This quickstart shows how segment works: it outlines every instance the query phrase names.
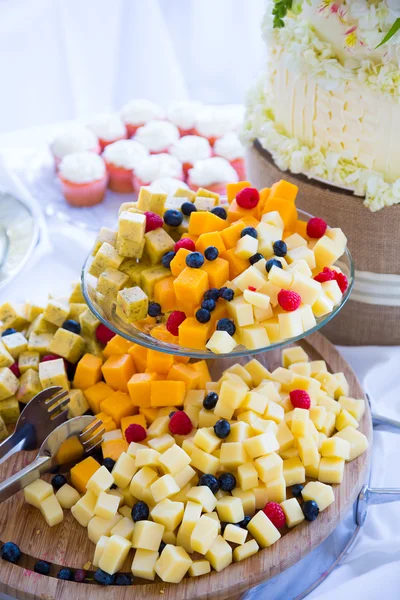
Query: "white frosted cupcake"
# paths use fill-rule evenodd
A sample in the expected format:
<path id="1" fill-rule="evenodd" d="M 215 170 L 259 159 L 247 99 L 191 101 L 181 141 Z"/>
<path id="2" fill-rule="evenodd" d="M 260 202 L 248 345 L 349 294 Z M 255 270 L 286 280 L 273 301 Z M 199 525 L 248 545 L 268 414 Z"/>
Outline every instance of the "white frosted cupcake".
<path id="1" fill-rule="evenodd" d="M 226 184 L 236 182 L 239 180 L 236 172 L 226 159 L 219 157 L 213 157 L 202 160 L 196 162 L 193 168 L 189 170 L 187 182 L 190 188 L 195 191 L 200 187 L 204 188 L 222 195 L 226 194 Z"/>
<path id="2" fill-rule="evenodd" d="M 184 172 L 186 176 L 189 169 L 191 169 L 198 160 L 201 160 L 212 156 L 212 150 L 208 140 L 199 136 L 193 135 L 188 135 L 179 139 L 170 146 L 169 153 L 177 158 L 182 163 Z"/>
<path id="3" fill-rule="evenodd" d="M 143 160 L 135 169 L 133 181 L 134 190 L 137 194 L 141 186 L 146 186 L 161 178 L 173 178 L 183 180 L 183 176 L 182 165 L 178 159 L 168 154 L 162 153 L 151 155 Z"/>
<path id="4" fill-rule="evenodd" d="M 126 128 L 123 122 L 119 116 L 115 114 L 99 114 L 87 125 L 95 134 L 98 138 L 102 150 L 109 144 L 122 139 L 126 139 L 127 135 Z"/>
<path id="5" fill-rule="evenodd" d="M 128 133 L 128 137 L 132 137 L 136 133 L 137 129 L 152 120 L 161 119 L 164 117 L 164 110 L 157 104 L 145 99 L 134 99 L 123 106 L 121 110 L 121 117 L 126 127 Z"/>
<path id="6" fill-rule="evenodd" d="M 114 191 L 121 193 L 133 193 L 133 174 L 136 167 L 142 161 L 148 157 L 148 151 L 144 146 L 133 140 L 120 140 L 106 146 L 104 150 L 103 155 L 109 176 L 109 188 Z"/>
<path id="7" fill-rule="evenodd" d="M 226 134 L 221 138 L 217 139 L 214 145 L 214 154 L 227 160 L 228 160 L 237 173 L 240 181 L 245 180 L 246 175 L 245 171 L 244 148 L 239 139 L 238 135 L 234 131 Z"/>
<path id="8" fill-rule="evenodd" d="M 93 132 L 88 128 L 84 126 L 75 125 L 56 137 L 51 144 L 50 147 L 57 168 L 63 158 L 69 154 L 76 152 L 89 151 L 99 154 L 100 152 L 100 146 L 97 138 Z"/>
<path id="9" fill-rule="evenodd" d="M 189 135 L 194 133 L 195 122 L 198 115 L 203 106 L 203 104 L 199 102 L 182 101 L 170 105 L 167 111 L 167 119 L 176 126 L 178 127 L 181 136 Z"/>
<path id="10" fill-rule="evenodd" d="M 166 121 L 157 120 L 153 120 L 138 129 L 134 139 L 145 146 L 150 153 L 155 154 L 168 152 L 169 148 L 175 141 L 179 139 L 179 129 L 174 125 Z"/>
<path id="11" fill-rule="evenodd" d="M 195 134 L 205 137 L 209 140 L 210 144 L 214 145 L 215 141 L 219 138 L 230 132 L 238 130 L 243 120 L 244 107 L 240 105 L 222 105 L 220 106 L 209 106 L 204 108 L 197 117 L 195 124 Z"/>
<path id="12" fill-rule="evenodd" d="M 108 178 L 105 164 L 102 158 L 98 154 L 88 151 L 69 154 L 63 158 L 60 164 L 58 176 L 61 183 L 64 196 L 69 204 L 76 207 L 91 206 L 99 203 L 103 200 L 107 184 Z"/>
<path id="13" fill-rule="evenodd" d="M 181 180 L 176 178 L 170 177 L 162 177 L 155 180 L 150 186 L 151 189 L 155 191 L 159 190 L 163 191 L 169 195 L 174 195 L 178 189 L 189 189 L 188 185 Z"/>

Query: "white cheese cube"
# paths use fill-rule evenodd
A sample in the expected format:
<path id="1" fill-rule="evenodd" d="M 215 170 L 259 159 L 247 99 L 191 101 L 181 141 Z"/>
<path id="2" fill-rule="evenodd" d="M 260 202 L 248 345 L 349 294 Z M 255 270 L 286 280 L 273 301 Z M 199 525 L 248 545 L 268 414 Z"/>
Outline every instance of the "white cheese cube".
<path id="1" fill-rule="evenodd" d="M 317 481 L 308 482 L 302 491 L 302 496 L 304 501 L 310 500 L 314 500 L 317 504 L 320 511 L 324 510 L 331 504 L 335 501 L 333 490 L 331 486 Z"/>
<path id="2" fill-rule="evenodd" d="M 99 568 L 112 575 L 121 569 L 131 547 L 131 542 L 121 536 L 113 535 L 109 539 L 99 560 Z"/>
<path id="3" fill-rule="evenodd" d="M 281 503 L 281 506 L 285 514 L 286 519 L 286 523 L 289 528 L 291 528 L 301 523 L 304 519 L 304 515 L 302 510 L 296 498 L 291 498 Z"/>
<path id="4" fill-rule="evenodd" d="M 277 541 L 281 536 L 281 534 L 268 518 L 263 511 L 259 511 L 250 521 L 247 528 L 258 544 L 263 548 L 269 547 Z"/>

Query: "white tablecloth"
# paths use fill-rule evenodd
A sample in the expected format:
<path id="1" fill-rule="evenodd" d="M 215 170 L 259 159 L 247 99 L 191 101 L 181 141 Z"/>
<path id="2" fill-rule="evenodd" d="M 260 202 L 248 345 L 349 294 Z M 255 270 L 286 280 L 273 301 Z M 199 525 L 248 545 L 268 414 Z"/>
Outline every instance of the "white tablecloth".
<path id="1" fill-rule="evenodd" d="M 335 600 L 339 597 L 345 599 L 377 600 L 383 597 L 389 600 L 400 598 L 400 502 L 386 505 L 371 507 L 365 524 L 353 550 L 327 580 L 309 596 L 310 600 Z M 394 418 L 400 418 L 400 348 L 376 347 L 340 348 L 340 350 L 359 377 L 365 390 L 371 397 L 375 412 Z M 400 433 L 378 430 L 374 434 L 371 483 L 373 487 L 400 487 Z M 48 252 L 39 264 L 42 274 L 42 293 L 52 290 L 65 279 L 78 278 L 79 267 L 85 251 L 84 246 L 72 244 L 66 251 L 69 255 L 68 261 L 62 260 L 62 250 L 53 242 L 53 252 Z M 10 169 L 18 154 L 17 150 L 11 151 L 13 136 L 8 134 L 6 141 L 0 135 L 0 148 L 7 146 L 10 150 L 2 156 L 11 160 L 7 166 L 0 164 L 0 184 L 28 199 L 32 181 L 25 177 L 23 171 L 18 170 L 18 181 L 10 177 Z M 21 300 L 26 298 L 30 289 L 29 264 L 24 273 L 12 282 L 7 290 L 0 293 L 0 302 L 9 299 Z M 27 145 L 39 147 L 49 132 L 30 131 L 26 133 Z M 15 138 L 15 146 L 23 146 L 24 133 L 19 133 Z"/>

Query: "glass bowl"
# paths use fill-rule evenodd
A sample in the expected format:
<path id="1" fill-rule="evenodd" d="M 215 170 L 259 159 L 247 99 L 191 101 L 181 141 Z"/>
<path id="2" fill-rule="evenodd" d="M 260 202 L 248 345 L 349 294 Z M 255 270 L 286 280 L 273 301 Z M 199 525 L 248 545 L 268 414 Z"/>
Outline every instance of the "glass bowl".
<path id="1" fill-rule="evenodd" d="M 165 342 L 156 339 L 149 334 L 154 325 L 144 322 L 133 324 L 127 324 L 116 314 L 115 303 L 100 304 L 97 298 L 95 288 L 97 279 L 88 273 L 93 257 L 90 253 L 82 268 L 81 278 L 83 295 L 90 309 L 97 319 L 112 331 L 130 341 L 148 348 L 171 354 L 201 359 L 215 359 L 219 358 L 252 356 L 261 353 L 282 348 L 294 343 L 316 332 L 334 318 L 348 300 L 354 283 L 354 264 L 349 251 L 346 247 L 345 253 L 335 264 L 342 270 L 348 279 L 348 287 L 339 304 L 335 306 L 332 312 L 322 317 L 316 319 L 316 325 L 300 335 L 276 343 L 272 343 L 268 346 L 250 350 L 241 345 L 236 346 L 234 350 L 225 354 L 216 354 L 207 349 L 199 350 Z M 298 209 L 298 215 L 303 220 L 307 221 L 313 216 Z"/>

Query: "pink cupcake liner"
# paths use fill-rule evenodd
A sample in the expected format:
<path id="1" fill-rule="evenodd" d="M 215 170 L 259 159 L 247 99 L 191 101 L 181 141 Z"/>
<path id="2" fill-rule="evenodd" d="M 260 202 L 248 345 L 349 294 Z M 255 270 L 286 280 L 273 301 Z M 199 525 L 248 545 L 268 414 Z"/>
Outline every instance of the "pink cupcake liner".
<path id="1" fill-rule="evenodd" d="M 200 137 L 206 138 L 209 142 L 212 147 L 218 138 L 219 140 L 219 136 L 208 136 L 199 132 L 196 128 L 193 128 L 192 135 L 196 135 Z"/>
<path id="2" fill-rule="evenodd" d="M 66 200 L 71 206 L 78 207 L 92 206 L 100 203 L 104 198 L 105 193 L 108 181 L 108 176 L 106 173 L 103 178 L 92 182 L 84 183 L 76 183 L 63 179 L 59 174 L 59 179 L 61 183 L 63 194 Z"/>
<path id="3" fill-rule="evenodd" d="M 178 126 L 179 134 L 180 132 L 180 137 L 183 137 L 189 135 L 198 135 L 195 131 L 194 127 L 193 127 L 189 129 L 185 129 Z"/>
<path id="4" fill-rule="evenodd" d="M 127 139 L 127 133 L 124 134 L 124 135 L 117 137 L 111 140 L 105 140 L 101 138 L 99 138 L 99 143 L 102 151 L 105 147 L 115 142 L 120 140 Z"/>
<path id="5" fill-rule="evenodd" d="M 60 158 L 57 156 L 52 152 L 53 157 L 54 159 L 56 171 L 58 172 L 59 166 L 62 160 L 62 158 Z M 100 154 L 101 150 L 99 143 L 96 147 L 89 149 L 89 151 L 93 152 L 96 154 Z"/>
<path id="6" fill-rule="evenodd" d="M 231 166 L 235 169 L 235 170 L 239 178 L 239 181 L 243 181 L 246 180 L 246 173 L 245 158 L 241 157 L 230 161 Z"/>
<path id="7" fill-rule="evenodd" d="M 132 178 L 133 170 L 121 167 L 114 164 L 106 161 L 106 166 L 109 176 L 108 186 L 110 190 L 119 193 L 132 193 L 134 190 Z"/>
<path id="8" fill-rule="evenodd" d="M 187 184 L 191 190 L 196 192 L 200 187 L 202 187 L 212 192 L 217 193 L 221 195 L 226 195 L 226 183 L 222 182 L 219 182 L 208 185 L 201 186 L 197 185 L 194 185 L 191 181 L 189 176 L 187 180 Z"/>

